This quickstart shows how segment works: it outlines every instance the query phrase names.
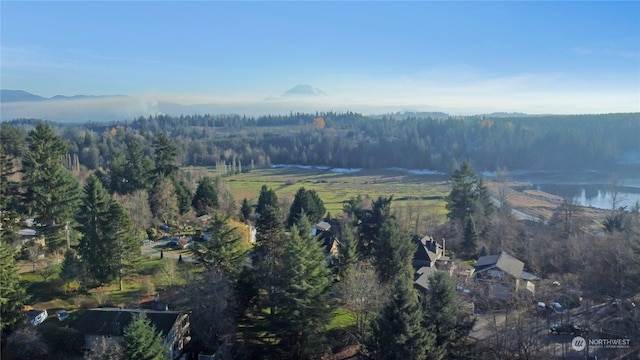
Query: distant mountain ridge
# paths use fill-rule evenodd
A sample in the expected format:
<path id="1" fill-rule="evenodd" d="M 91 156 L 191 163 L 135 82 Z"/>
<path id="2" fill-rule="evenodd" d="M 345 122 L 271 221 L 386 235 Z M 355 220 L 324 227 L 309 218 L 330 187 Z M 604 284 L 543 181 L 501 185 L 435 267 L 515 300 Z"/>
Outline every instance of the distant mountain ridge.
<path id="1" fill-rule="evenodd" d="M 122 95 L 76 95 L 70 96 L 58 95 L 48 98 L 37 95 L 21 90 L 0 89 L 0 102 L 5 103 L 17 102 L 38 101 L 59 101 L 68 100 L 89 99 L 94 98 L 117 97 L 122 97 Z"/>

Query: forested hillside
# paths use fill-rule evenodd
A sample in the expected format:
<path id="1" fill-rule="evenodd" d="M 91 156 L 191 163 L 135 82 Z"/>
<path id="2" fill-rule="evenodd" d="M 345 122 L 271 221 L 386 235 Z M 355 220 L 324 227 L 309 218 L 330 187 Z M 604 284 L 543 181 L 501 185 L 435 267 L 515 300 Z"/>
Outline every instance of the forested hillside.
<path id="1" fill-rule="evenodd" d="M 70 144 L 70 161 L 91 169 L 108 168 L 117 156 L 126 154 L 127 144 L 136 141 L 146 155 L 151 154 L 151 143 L 158 133 L 166 133 L 178 146 L 178 161 L 182 166 L 200 165 L 211 166 L 222 162 L 243 168 L 273 164 L 301 164 L 356 168 L 373 168 L 396 167 L 437 170 L 449 173 L 466 159 L 477 169 L 490 171 L 502 166 L 509 169 L 550 170 L 559 169 L 570 170 L 613 169 L 621 166 L 620 159 L 626 154 L 640 154 L 640 113 L 590 115 L 557 115 L 524 117 L 490 116 L 452 117 L 447 119 L 386 117 L 374 118 L 354 113 L 330 113 L 271 115 L 256 118 L 233 115 L 158 116 L 114 123 L 52 124 L 53 128 Z M 24 146 L 27 131 L 35 126 L 37 120 L 14 120 L 2 124 L 2 141 L 11 144 L 10 148 L 18 154 Z"/>

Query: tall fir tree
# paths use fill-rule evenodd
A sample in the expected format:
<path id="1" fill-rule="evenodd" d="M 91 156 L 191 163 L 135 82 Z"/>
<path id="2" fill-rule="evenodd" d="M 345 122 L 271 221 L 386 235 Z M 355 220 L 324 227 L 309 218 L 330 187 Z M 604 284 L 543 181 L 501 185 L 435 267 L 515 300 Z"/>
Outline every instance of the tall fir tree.
<path id="1" fill-rule="evenodd" d="M 0 242 L 0 331 L 2 333 L 23 322 L 25 318 L 23 307 L 27 300 L 26 290 L 20 281 L 19 268 L 15 261 L 14 255 L 9 245 L 4 242 Z"/>
<path id="2" fill-rule="evenodd" d="M 177 204 L 179 214 L 182 215 L 186 214 L 191 209 L 192 203 L 192 195 L 187 186 L 182 179 L 178 179 L 177 177 L 173 177 L 172 182 L 174 186 Z"/>
<path id="3" fill-rule="evenodd" d="M 265 185 L 263 185 L 260 192 L 256 209 L 256 214 L 260 214 L 265 211 L 266 207 L 270 206 L 272 207 L 279 208 L 278 197 L 274 190 L 270 189 Z"/>
<path id="4" fill-rule="evenodd" d="M 463 245 L 462 243 L 464 253 L 467 258 L 474 258 L 476 254 L 478 235 L 476 224 L 473 216 L 469 216 L 466 223 L 463 236 Z"/>
<path id="5" fill-rule="evenodd" d="M 12 177 L 17 174 L 17 170 L 14 165 L 14 159 L 5 152 L 4 147 L 4 143 L 0 147 L 0 226 L 3 230 L 0 234 L 0 241 L 10 245 L 15 243 L 18 239 L 17 228 L 17 222 L 21 208 L 20 203 L 22 199 L 22 195 L 20 192 L 18 182 L 13 181 Z"/>
<path id="6" fill-rule="evenodd" d="M 25 182 L 24 186 L 26 190 L 25 196 L 26 203 L 36 222 L 42 225 L 47 239 L 47 246 L 54 248 L 61 246 L 63 238 L 62 233 L 64 223 L 72 219 L 78 208 L 80 195 L 78 182 L 64 166 L 62 161 L 67 152 L 67 146 L 48 124 L 39 121 L 34 130 L 29 132 L 27 151 L 23 159 L 23 170 Z"/>
<path id="7" fill-rule="evenodd" d="M 281 289 L 277 295 L 277 304 L 276 323 L 279 329 L 278 333 L 281 337 L 280 346 L 287 358 L 308 359 L 318 359 L 324 352 L 323 344 L 325 330 L 332 318 L 331 293 L 332 277 L 326 262 L 324 252 L 319 243 L 309 235 L 301 236 L 300 231 L 294 226 L 285 244 L 282 270 L 279 276 L 282 280 Z"/>
<path id="8" fill-rule="evenodd" d="M 338 255 L 338 265 L 337 270 L 339 278 L 343 278 L 350 272 L 355 270 L 355 267 L 358 262 L 357 243 L 353 232 L 353 228 L 346 221 L 342 227 Z"/>
<path id="9" fill-rule="evenodd" d="M 219 206 L 218 195 L 215 182 L 211 177 L 206 176 L 199 179 L 197 188 L 192 200 L 192 205 L 196 212 L 196 215 L 199 216 L 212 213 Z"/>
<path id="10" fill-rule="evenodd" d="M 123 291 L 123 279 L 125 275 L 134 271 L 141 254 L 141 249 L 134 235 L 132 220 L 127 210 L 118 202 L 112 201 L 109 206 L 105 221 L 105 245 L 111 249 L 112 256 L 111 261 L 114 266 L 112 272 L 112 277 L 117 277 L 119 284 L 119 290 Z"/>
<path id="11" fill-rule="evenodd" d="M 477 187 L 478 183 L 473 170 L 467 161 L 463 161 L 459 169 L 456 169 L 451 176 L 452 190 L 446 198 L 446 209 L 448 210 L 447 217 L 453 220 L 466 221 L 466 219 L 476 211 L 478 195 Z"/>
<path id="12" fill-rule="evenodd" d="M 381 282 L 386 283 L 393 283 L 396 277 L 410 277 L 414 274 L 411 262 L 415 251 L 415 246 L 411 239 L 409 234 L 405 234 L 400 231 L 398 222 L 394 215 L 389 214 L 380 219 L 379 230 L 375 235 L 373 249 L 373 261 L 377 273 Z"/>
<path id="13" fill-rule="evenodd" d="M 378 237 L 383 219 L 392 216 L 391 211 L 391 204 L 394 196 L 388 197 L 380 197 L 372 203 L 372 209 L 364 211 L 362 220 L 359 225 L 359 236 L 360 234 L 358 249 L 359 253 L 363 256 L 364 259 L 370 259 L 375 251 L 376 241 Z"/>
<path id="14" fill-rule="evenodd" d="M 429 279 L 429 288 L 422 300 L 422 306 L 424 317 L 423 322 L 425 330 L 435 334 L 435 344 L 429 349 L 427 359 L 432 360 L 471 358 L 471 348 L 466 339 L 476 320 L 470 318 L 459 310 L 454 289 L 446 273 L 442 272 L 436 272 Z"/>
<path id="15" fill-rule="evenodd" d="M 410 279 L 405 276 L 400 276 L 395 279 L 393 290 L 388 300 L 377 319 L 372 322 L 372 333 L 367 345 L 370 356 L 375 359 L 386 360 L 402 360 L 406 359 L 421 360 L 426 358 L 426 353 L 434 344 L 435 336 L 422 327 L 422 311 L 416 291 L 413 287 Z"/>
<path id="16" fill-rule="evenodd" d="M 262 289 L 266 295 L 266 299 L 261 299 L 264 306 L 271 308 L 271 314 L 276 313 L 275 302 L 275 297 L 278 290 L 280 280 L 279 276 L 282 266 L 282 262 L 284 255 L 284 227 L 281 213 L 279 207 L 267 206 L 258 217 L 256 224 L 256 244 L 252 250 L 251 255 L 252 262 L 255 269 L 255 281 L 257 289 Z"/>
<path id="17" fill-rule="evenodd" d="M 153 143 L 155 164 L 154 175 L 156 180 L 163 178 L 171 178 L 178 173 L 178 166 L 176 165 L 177 151 L 177 147 L 165 133 L 159 133 Z"/>
<path id="18" fill-rule="evenodd" d="M 82 235 L 79 242 L 78 251 L 84 267 L 89 275 L 94 279 L 101 283 L 108 281 L 111 277 L 111 265 L 112 258 L 111 249 L 105 241 L 105 221 L 109 208 L 109 196 L 101 181 L 94 174 L 88 177 L 83 189 L 84 195 L 77 218 L 78 229 Z"/>
<path id="19" fill-rule="evenodd" d="M 293 226 L 299 220 L 303 213 L 307 216 L 310 222 L 315 223 L 321 220 L 326 213 L 326 209 L 323 202 L 320 198 L 315 190 L 306 190 L 303 186 L 296 192 L 292 206 L 291 204 L 289 215 L 287 221 L 287 226 Z"/>
<path id="20" fill-rule="evenodd" d="M 240 210 L 241 220 L 245 222 L 249 222 L 251 218 L 252 212 L 253 210 L 251 204 L 247 198 L 244 198 L 242 202 Z"/>
<path id="21" fill-rule="evenodd" d="M 190 249 L 196 262 L 211 271 L 214 269 L 222 274 L 233 283 L 237 280 L 243 266 L 247 260 L 247 251 L 243 246 L 243 240 L 235 228 L 229 227 L 229 219 L 216 214 L 209 228 L 209 238 L 205 243 L 196 245 Z"/>
<path id="22" fill-rule="evenodd" d="M 125 192 L 126 194 L 130 194 L 138 190 L 149 190 L 151 187 L 151 179 L 154 163 L 149 157 L 145 155 L 140 144 L 135 140 L 130 140 L 127 144 L 127 153 L 124 167 L 129 178 L 126 183 Z"/>
<path id="23" fill-rule="evenodd" d="M 145 313 L 141 312 L 132 314 L 132 320 L 126 327 L 124 331 L 123 340 L 124 351 L 127 359 L 146 360 L 163 360 L 166 358 L 164 344 L 160 332 L 157 331 L 155 327 L 148 318 Z"/>
<path id="24" fill-rule="evenodd" d="M 105 283 L 118 278 L 122 289 L 122 277 L 127 270 L 132 268 L 140 254 L 140 248 L 135 239 L 132 222 L 129 214 L 123 206 L 115 201 L 110 201 L 108 194 L 101 181 L 95 176 L 91 174 L 84 187 L 84 198 L 77 219 L 79 225 L 78 229 L 82 234 L 78 247 L 78 251 L 82 264 L 92 279 L 100 283 Z"/>

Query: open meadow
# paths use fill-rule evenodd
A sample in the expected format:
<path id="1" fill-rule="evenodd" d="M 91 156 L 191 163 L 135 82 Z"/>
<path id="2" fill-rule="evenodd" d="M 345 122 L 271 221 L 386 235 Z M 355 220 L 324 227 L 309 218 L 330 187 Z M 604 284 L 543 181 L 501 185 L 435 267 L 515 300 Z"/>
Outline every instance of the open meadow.
<path id="1" fill-rule="evenodd" d="M 315 190 L 323 201 L 328 213 L 332 215 L 340 214 L 346 201 L 356 196 L 369 197 L 375 200 L 380 196 L 394 196 L 392 205 L 401 220 L 426 223 L 433 225 L 443 223 L 446 215 L 444 198 L 450 190 L 447 177 L 443 175 L 413 173 L 402 169 L 333 169 L 314 167 L 273 167 L 271 168 L 255 169 L 243 173 L 225 177 L 225 182 L 239 204 L 246 197 L 251 203 L 256 204 L 262 186 L 265 185 L 274 190 L 285 207 L 291 204 L 298 189 L 302 187 L 308 190 Z M 202 176 L 204 168 L 192 168 L 183 168 L 183 170 Z M 210 176 L 216 176 L 215 168 L 206 169 Z"/>

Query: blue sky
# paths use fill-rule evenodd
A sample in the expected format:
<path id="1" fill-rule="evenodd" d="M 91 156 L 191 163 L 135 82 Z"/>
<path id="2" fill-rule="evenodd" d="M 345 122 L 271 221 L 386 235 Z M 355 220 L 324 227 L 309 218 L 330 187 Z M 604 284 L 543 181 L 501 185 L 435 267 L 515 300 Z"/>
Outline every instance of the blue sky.
<path id="1" fill-rule="evenodd" d="M 587 113 L 640 111 L 640 2 L 216 2 L 118 2 L 1 2 L 1 88 L 25 90 L 43 96 L 85 94 L 119 94 L 149 97 L 186 104 L 209 103 L 254 104 L 277 97 L 295 84 L 310 84 L 330 95 L 319 106 L 342 107 L 367 113 L 367 105 L 385 105 L 390 110 L 440 110 L 452 113 L 511 111 L 535 113 Z"/>

